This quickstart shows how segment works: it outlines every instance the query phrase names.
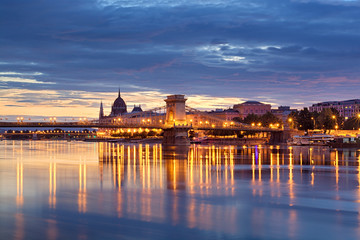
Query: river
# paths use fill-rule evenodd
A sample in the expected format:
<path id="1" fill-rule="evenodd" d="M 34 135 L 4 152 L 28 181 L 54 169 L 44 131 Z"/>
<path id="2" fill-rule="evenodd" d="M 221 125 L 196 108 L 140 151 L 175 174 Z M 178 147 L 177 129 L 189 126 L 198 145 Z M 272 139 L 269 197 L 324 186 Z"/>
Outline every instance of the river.
<path id="1" fill-rule="evenodd" d="M 193 145 L 189 147 L 165 147 L 160 144 L 122 144 L 98 142 L 34 141 L 5 141 L 0 141 L 0 239 L 276 239 L 360 239 L 360 151 L 356 149 L 331 149 L 327 147 L 253 146 Z"/>

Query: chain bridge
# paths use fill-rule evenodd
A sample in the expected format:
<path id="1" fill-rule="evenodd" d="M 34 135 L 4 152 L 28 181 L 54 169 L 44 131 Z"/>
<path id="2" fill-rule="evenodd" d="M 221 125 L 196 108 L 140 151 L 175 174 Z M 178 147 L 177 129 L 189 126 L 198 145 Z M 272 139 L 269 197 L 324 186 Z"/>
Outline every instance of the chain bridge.
<path id="1" fill-rule="evenodd" d="M 284 140 L 283 134 L 284 130 L 276 128 L 269 128 L 230 121 L 212 115 L 208 112 L 201 111 L 186 105 L 186 99 L 184 95 L 170 95 L 164 100 L 166 104 L 163 106 L 154 108 L 146 111 L 124 114 L 119 116 L 109 117 L 97 120 L 85 120 L 69 122 L 58 122 L 54 121 L 50 122 L 0 122 L 0 128 L 7 128 L 45 127 L 58 128 L 89 128 L 110 129 L 133 128 L 162 129 L 164 132 L 163 143 L 170 145 L 185 145 L 189 143 L 188 130 L 223 130 L 246 131 L 265 133 L 270 133 L 273 141 L 278 142 Z"/>

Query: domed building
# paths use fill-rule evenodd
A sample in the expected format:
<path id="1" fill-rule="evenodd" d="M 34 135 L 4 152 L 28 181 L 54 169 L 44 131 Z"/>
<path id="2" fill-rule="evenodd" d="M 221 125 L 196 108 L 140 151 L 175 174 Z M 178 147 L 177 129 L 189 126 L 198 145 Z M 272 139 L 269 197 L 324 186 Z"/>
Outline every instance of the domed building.
<path id="1" fill-rule="evenodd" d="M 112 106 L 112 110 L 110 114 L 110 116 L 117 116 L 122 115 L 126 113 L 127 113 L 127 107 L 125 101 L 121 98 L 120 94 L 120 90 L 119 88 L 118 97 L 114 102 Z"/>
<path id="2" fill-rule="evenodd" d="M 271 112 L 271 106 L 270 104 L 266 104 L 256 101 L 246 101 L 246 102 L 239 104 L 234 105 L 233 108 L 235 110 L 239 112 L 239 117 L 241 118 L 245 118 L 248 114 L 262 115 L 268 112 Z"/>
<path id="3" fill-rule="evenodd" d="M 103 103 L 101 102 L 100 106 L 99 119 L 101 122 L 111 122 L 114 118 L 127 114 L 131 114 L 129 113 L 127 111 L 127 106 L 120 93 L 120 89 L 119 88 L 118 95 L 118 96 L 113 103 L 111 108 L 111 112 L 109 115 L 105 116 L 103 107 Z M 131 113 L 132 114 L 139 113 L 140 113 L 144 110 L 142 110 L 140 105 L 136 106 L 135 104 L 134 107 Z"/>

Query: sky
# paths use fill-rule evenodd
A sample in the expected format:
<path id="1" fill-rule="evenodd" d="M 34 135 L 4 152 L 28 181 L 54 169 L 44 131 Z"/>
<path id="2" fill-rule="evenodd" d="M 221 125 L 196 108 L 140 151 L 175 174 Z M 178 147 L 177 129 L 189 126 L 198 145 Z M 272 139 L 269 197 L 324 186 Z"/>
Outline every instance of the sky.
<path id="1" fill-rule="evenodd" d="M 188 98 L 187 105 L 200 109 L 227 108 L 247 100 L 256 100 L 276 106 L 284 105 L 299 109 L 318 102 L 359 98 L 360 68 L 360 2 L 356 0 L 276 0 L 269 1 L 247 0 L 231 0 L 227 1 L 211 0 L 192 1 L 188 0 L 139 0 L 60 0 L 2 0 L 0 10 L 0 115 L 82 116 L 97 117 L 101 100 L 104 104 L 106 115 L 110 112 L 111 103 L 115 100 L 119 86 L 130 111 L 134 104 L 140 104 L 144 110 L 165 105 L 163 100 L 169 94 L 184 94 Z"/>

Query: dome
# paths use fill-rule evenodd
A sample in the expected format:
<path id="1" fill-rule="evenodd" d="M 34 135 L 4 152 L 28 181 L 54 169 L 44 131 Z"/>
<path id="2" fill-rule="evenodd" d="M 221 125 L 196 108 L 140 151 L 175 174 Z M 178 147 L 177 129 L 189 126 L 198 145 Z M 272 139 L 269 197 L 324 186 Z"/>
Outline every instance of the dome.
<path id="1" fill-rule="evenodd" d="M 118 97 L 114 102 L 112 106 L 112 110 L 110 116 L 116 116 L 121 115 L 125 113 L 127 113 L 127 107 L 125 101 L 121 98 L 120 93 L 120 88 L 119 90 Z"/>
<path id="2" fill-rule="evenodd" d="M 134 104 L 134 107 L 132 111 L 132 113 L 142 112 L 143 110 L 142 111 L 140 104 L 139 106 L 135 106 Z"/>
<path id="3" fill-rule="evenodd" d="M 256 101 L 247 101 L 242 104 L 251 104 L 262 105 L 263 103 Z"/>
<path id="4" fill-rule="evenodd" d="M 124 100 L 120 97 L 119 97 L 114 101 L 113 106 L 113 107 L 122 108 L 126 108 L 126 105 Z"/>

